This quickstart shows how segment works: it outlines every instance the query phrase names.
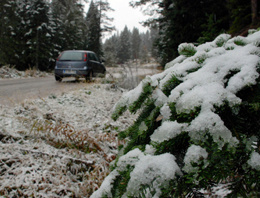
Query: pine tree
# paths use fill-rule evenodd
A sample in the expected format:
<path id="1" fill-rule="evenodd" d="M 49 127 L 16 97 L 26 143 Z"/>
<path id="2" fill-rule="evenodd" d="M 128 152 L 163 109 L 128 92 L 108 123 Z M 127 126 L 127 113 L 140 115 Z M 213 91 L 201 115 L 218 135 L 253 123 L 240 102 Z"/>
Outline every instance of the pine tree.
<path id="1" fill-rule="evenodd" d="M 146 24 L 149 25 L 157 24 L 159 29 L 158 37 L 156 42 L 158 54 L 161 64 L 163 65 L 174 58 L 178 56 L 177 48 L 180 43 L 185 42 L 191 42 L 195 43 L 200 37 L 200 42 L 210 41 L 217 35 L 223 32 L 228 30 L 229 26 L 229 13 L 226 5 L 226 1 L 223 0 L 219 1 L 215 1 L 211 0 L 207 1 L 193 0 L 195 1 L 181 0 L 169 0 L 159 1 L 151 0 L 141 1 L 143 0 L 131 2 L 133 6 L 144 6 L 146 8 L 146 12 L 150 13 L 150 8 L 157 8 L 157 18 L 152 18 L 147 21 Z M 156 12 L 156 9 L 152 9 L 152 12 Z M 204 32 L 202 37 L 201 32 Z"/>
<path id="2" fill-rule="evenodd" d="M 260 78 L 259 51 L 260 30 L 250 30 L 249 36 L 245 37 L 240 36 L 232 38 L 227 34 L 221 34 L 213 41 L 195 47 L 193 43 L 184 43 L 178 46 L 179 56 L 166 65 L 165 71 L 145 79 L 134 89 L 123 95 L 114 108 L 113 119 L 117 120 L 127 109 L 132 113 L 137 113 L 138 117 L 133 125 L 123 132 L 119 133 L 119 137 L 127 140 L 126 145 L 121 147 L 120 153 L 113 165 L 112 171 L 98 190 L 90 198 L 110 197 L 203 197 L 203 191 L 209 193 L 214 196 L 214 188 L 220 188 L 229 197 L 258 197 L 260 190 L 260 152 L 259 148 L 260 132 L 260 124 L 259 120 L 260 114 Z"/>
<path id="3" fill-rule="evenodd" d="M 148 31 L 145 33 L 141 34 L 141 39 L 140 56 L 141 60 L 146 63 L 149 62 L 149 58 L 151 53 L 152 47 L 152 43 L 153 41 L 150 36 L 150 32 Z"/>
<path id="4" fill-rule="evenodd" d="M 27 10 L 27 17 L 26 15 L 27 20 L 30 20 L 30 24 L 27 24 L 29 29 L 30 34 L 27 36 L 25 36 L 26 40 L 26 44 L 29 49 L 29 52 L 24 52 L 28 55 L 28 59 L 26 61 L 27 65 L 29 63 L 34 67 L 41 70 L 45 70 L 49 69 L 48 67 L 49 61 L 49 57 L 51 57 L 51 49 L 52 43 L 50 31 L 49 26 L 49 15 L 48 17 L 49 8 L 45 1 L 43 0 L 36 0 L 32 1 L 29 2 L 31 2 L 30 9 Z"/>
<path id="5" fill-rule="evenodd" d="M 48 5 L 44 0 L 35 0 L 33 1 L 21 0 L 16 2 L 17 7 L 16 12 L 17 19 L 17 23 L 12 40 L 16 43 L 12 46 L 15 50 L 15 55 L 16 59 L 14 61 L 16 68 L 22 70 L 34 67 L 44 70 L 48 69 L 49 63 L 49 59 L 51 56 L 50 50 L 51 42 L 49 26 Z"/>
<path id="6" fill-rule="evenodd" d="M 104 57 L 106 61 L 106 65 L 111 66 L 115 65 L 118 62 L 117 51 L 118 46 L 119 38 L 115 33 L 113 36 L 106 40 L 104 44 L 103 45 Z"/>
<path id="7" fill-rule="evenodd" d="M 158 52 L 156 48 L 156 44 L 155 44 L 158 38 L 158 29 L 157 25 L 153 25 L 150 29 L 151 41 L 150 46 L 151 44 L 151 56 L 154 58 L 158 58 Z"/>
<path id="8" fill-rule="evenodd" d="M 157 36 L 157 30 L 152 30 L 155 32 L 151 33 L 153 31 L 148 31 L 145 33 L 139 33 L 139 31 L 137 28 L 133 28 L 132 32 L 123 30 L 119 35 L 118 33 L 113 35 L 113 36 L 106 40 L 103 47 L 106 60 L 109 60 L 109 64 L 122 63 L 128 60 L 129 59 L 133 59 L 133 60 L 137 58 L 146 63 L 153 54 L 156 58 L 156 51 L 153 46 L 153 44 Z M 122 50 L 124 50 L 125 47 L 127 49 L 125 54 L 129 54 L 127 59 L 123 59 L 124 54 Z"/>
<path id="9" fill-rule="evenodd" d="M 109 32 L 111 32 L 115 30 L 115 28 L 111 23 L 114 19 L 110 17 L 105 13 L 109 12 L 114 11 L 114 9 L 110 7 L 110 5 L 108 1 L 106 0 L 96 0 L 96 4 L 99 10 L 100 20 L 101 29 L 102 33 Z"/>
<path id="10" fill-rule="evenodd" d="M 251 0 L 251 4 L 252 16 L 252 23 L 253 25 L 258 23 L 257 19 L 258 21 L 258 14 L 259 16 L 258 11 L 258 1 L 256 0 Z"/>
<path id="11" fill-rule="evenodd" d="M 141 40 L 140 36 L 139 31 L 137 28 L 133 28 L 131 42 L 132 60 L 133 59 L 139 59 L 140 51 L 140 46 Z"/>
<path id="12" fill-rule="evenodd" d="M 4 0 L 0 2 L 0 54 L 0 64 L 8 64 L 15 65 L 17 58 L 19 58 L 17 53 L 19 50 L 19 48 L 17 44 L 17 38 L 18 34 L 17 27 L 19 23 L 19 19 L 17 16 L 17 5 L 15 0 L 12 1 L 8 0 Z"/>
<path id="13" fill-rule="evenodd" d="M 54 40 L 57 41 L 57 45 L 61 50 L 78 49 L 82 49 L 84 41 L 84 33 L 85 25 L 83 5 L 81 4 L 79 0 L 53 0 L 52 3 L 52 17 L 53 23 L 57 26 L 52 28 L 55 30 L 55 36 Z"/>
<path id="14" fill-rule="evenodd" d="M 130 59 L 131 55 L 130 46 L 131 48 L 131 42 L 130 37 L 131 39 L 131 34 L 126 25 L 125 27 L 121 34 L 120 35 L 119 41 L 118 45 L 119 43 L 118 53 L 117 51 L 119 61 L 120 63 L 124 63 Z"/>
<path id="15" fill-rule="evenodd" d="M 100 14 L 97 6 L 92 0 L 86 17 L 86 25 L 87 29 L 86 34 L 87 32 L 87 37 L 86 41 L 87 41 L 86 45 L 86 49 L 96 52 L 99 56 L 100 55 L 102 54 L 101 41 L 101 29 L 100 18 Z"/>
<path id="16" fill-rule="evenodd" d="M 218 34 L 226 32 L 229 28 L 230 24 L 230 19 L 229 12 L 226 0 L 215 1 L 213 0 L 209 0 L 208 2 L 207 0 L 203 6 L 203 10 L 201 10 L 204 14 L 205 18 L 205 22 L 201 25 L 202 30 L 201 31 L 202 36 L 198 38 L 198 42 L 201 43 L 212 41 Z"/>
<path id="17" fill-rule="evenodd" d="M 250 1 L 240 0 L 229 0 L 228 3 L 229 9 L 231 13 L 231 19 L 232 21 L 231 28 L 230 32 L 233 33 L 237 32 L 246 25 L 249 24 L 250 24 L 251 18 L 250 14 L 251 12 L 251 8 Z"/>

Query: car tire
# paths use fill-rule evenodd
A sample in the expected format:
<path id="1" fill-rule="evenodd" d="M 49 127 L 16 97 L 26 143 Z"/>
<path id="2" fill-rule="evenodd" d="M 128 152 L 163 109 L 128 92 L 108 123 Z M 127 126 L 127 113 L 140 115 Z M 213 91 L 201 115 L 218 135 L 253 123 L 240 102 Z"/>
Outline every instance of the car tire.
<path id="1" fill-rule="evenodd" d="M 59 82 L 63 81 L 62 80 L 62 77 L 57 75 L 55 75 L 55 80 Z"/>
<path id="2" fill-rule="evenodd" d="M 88 75 L 86 77 L 86 81 L 88 82 L 92 82 L 93 78 L 93 72 L 91 70 Z"/>
<path id="3" fill-rule="evenodd" d="M 106 71 L 102 71 L 104 72 L 99 75 L 101 78 L 105 78 L 106 76 Z"/>

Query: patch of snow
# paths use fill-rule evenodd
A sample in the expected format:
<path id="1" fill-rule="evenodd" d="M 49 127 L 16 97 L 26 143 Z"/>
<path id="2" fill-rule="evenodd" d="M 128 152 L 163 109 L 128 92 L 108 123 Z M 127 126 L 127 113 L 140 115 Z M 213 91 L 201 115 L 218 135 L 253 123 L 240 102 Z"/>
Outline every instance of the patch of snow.
<path id="1" fill-rule="evenodd" d="M 20 78 L 37 77 L 43 77 L 51 75 L 53 75 L 46 72 L 40 72 L 42 71 L 31 69 L 33 70 L 19 71 L 17 70 L 13 67 L 7 66 L 4 66 L 0 67 L 0 79 L 9 78 Z M 18 58 L 20 57 L 16 54 L 15 56 Z M 23 51 L 22 53 L 24 53 Z"/>
<path id="2" fill-rule="evenodd" d="M 165 65 L 165 69 L 167 69 L 173 66 L 178 63 L 180 63 L 186 59 L 187 58 L 183 55 L 178 56 L 177 58 L 170 62 Z"/>
<path id="3" fill-rule="evenodd" d="M 256 152 L 253 152 L 249 160 L 248 159 L 248 164 L 253 168 L 259 171 L 260 171 L 260 154 Z"/>
<path id="4" fill-rule="evenodd" d="M 204 138 L 206 134 L 206 132 L 208 132 L 212 135 L 214 142 L 218 143 L 219 147 L 221 148 L 225 143 L 229 143 L 230 145 L 235 146 L 238 142 L 237 138 L 233 137 L 231 132 L 224 124 L 224 123 L 219 116 L 211 111 L 202 111 L 190 124 L 187 128 L 187 132 L 188 131 L 191 138 L 195 141 L 205 141 Z"/>
<path id="5" fill-rule="evenodd" d="M 146 131 L 148 128 L 145 123 L 144 121 L 140 124 L 139 129 L 139 131 L 142 132 L 142 131 Z"/>
<path id="6" fill-rule="evenodd" d="M 91 198 L 100 198 L 103 197 L 101 196 L 105 194 L 109 197 L 112 197 L 112 191 L 111 193 L 112 187 L 112 183 L 113 185 L 115 178 L 116 180 L 116 177 L 120 175 L 117 170 L 112 171 L 109 175 L 109 176 L 106 177 L 101 186 L 100 189 L 103 189 L 99 191 L 95 191 L 91 196 Z"/>
<path id="7" fill-rule="evenodd" d="M 153 141 L 159 143 L 169 140 L 175 137 L 181 133 L 187 126 L 187 124 L 185 124 L 181 123 L 181 124 L 176 121 L 164 121 L 161 126 L 157 129 L 154 132 L 151 136 L 151 141 Z"/>
<path id="8" fill-rule="evenodd" d="M 24 37 L 25 36 L 27 36 L 31 35 L 32 31 L 32 29 L 30 29 L 29 32 L 25 33 Z"/>
<path id="9" fill-rule="evenodd" d="M 170 108 L 168 104 L 164 104 L 162 108 L 160 109 L 160 113 L 163 117 L 164 122 L 165 121 L 170 119 L 171 113 L 171 112 Z"/>
<path id="10" fill-rule="evenodd" d="M 186 154 L 184 160 L 185 165 L 183 169 L 184 171 L 189 173 L 193 172 L 197 172 L 198 168 L 199 167 L 196 167 L 192 166 L 192 163 L 197 163 L 197 164 L 201 162 L 202 160 L 206 165 L 206 160 L 208 156 L 208 155 L 207 151 L 203 148 L 199 146 L 195 145 L 191 145 L 188 149 Z"/>
<path id="11" fill-rule="evenodd" d="M 147 192 L 145 193 L 153 192 L 155 193 L 153 197 L 160 197 L 161 193 L 160 187 L 162 186 L 168 185 L 170 181 L 174 179 L 178 175 L 183 175 L 179 167 L 175 161 L 175 157 L 168 153 L 156 156 L 146 155 L 142 157 L 136 164 L 134 169 L 131 173 L 131 177 L 127 187 L 127 192 L 122 197 L 138 197 L 140 191 Z M 144 185 L 149 187 L 142 189 Z"/>
<path id="12" fill-rule="evenodd" d="M 159 89 L 157 89 L 153 92 L 152 97 L 155 101 L 155 105 L 159 107 L 160 107 L 166 103 L 167 103 L 168 99 L 168 97 Z"/>
<path id="13" fill-rule="evenodd" d="M 144 156 L 143 152 L 142 152 L 138 149 L 137 148 L 120 157 L 118 161 L 117 166 L 118 166 L 120 171 L 124 171 L 127 167 L 128 165 L 133 166 L 135 166 L 138 161 Z"/>

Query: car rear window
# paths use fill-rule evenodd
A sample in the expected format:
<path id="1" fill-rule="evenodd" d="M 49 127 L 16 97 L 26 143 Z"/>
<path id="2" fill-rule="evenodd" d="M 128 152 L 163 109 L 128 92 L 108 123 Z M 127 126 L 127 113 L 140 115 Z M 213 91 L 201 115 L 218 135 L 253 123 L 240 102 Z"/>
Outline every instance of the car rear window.
<path id="1" fill-rule="evenodd" d="M 67 60 L 76 61 L 80 61 L 84 60 L 84 53 L 82 52 L 63 52 L 60 58 L 58 59 L 61 60 Z"/>

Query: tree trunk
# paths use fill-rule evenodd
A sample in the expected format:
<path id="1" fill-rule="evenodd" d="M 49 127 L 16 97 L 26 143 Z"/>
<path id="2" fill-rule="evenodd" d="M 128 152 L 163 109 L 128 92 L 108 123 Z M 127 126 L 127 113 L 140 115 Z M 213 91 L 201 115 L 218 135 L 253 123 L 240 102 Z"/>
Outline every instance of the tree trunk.
<path id="1" fill-rule="evenodd" d="M 252 23 L 253 25 L 257 23 L 257 16 L 258 18 L 257 13 L 257 0 L 251 0 L 251 4 L 252 16 Z"/>

